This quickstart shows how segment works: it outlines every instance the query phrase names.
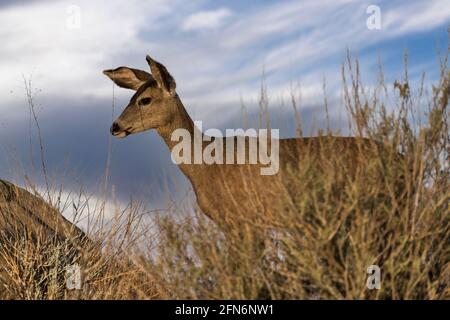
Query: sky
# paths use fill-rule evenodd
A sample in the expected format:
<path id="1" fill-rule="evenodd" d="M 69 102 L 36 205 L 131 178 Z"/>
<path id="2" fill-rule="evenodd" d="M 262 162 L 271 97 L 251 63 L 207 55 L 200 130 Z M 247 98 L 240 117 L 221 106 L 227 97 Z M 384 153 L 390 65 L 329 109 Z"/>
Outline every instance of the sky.
<path id="1" fill-rule="evenodd" d="M 102 70 L 123 66 L 149 70 L 144 55 L 150 55 L 165 65 L 177 82 L 177 91 L 192 118 L 203 121 L 203 128 L 242 128 L 241 106 L 243 100 L 250 115 L 255 114 L 262 78 L 267 82 L 271 110 L 280 120 L 277 124 L 282 136 L 294 135 L 291 110 L 279 102 L 287 97 L 293 84 L 299 84 L 302 94 L 301 114 L 306 124 L 323 117 L 323 82 L 325 78 L 331 103 L 330 113 L 335 121 L 343 110 L 339 107 L 340 68 L 348 49 L 360 59 L 363 78 L 369 84 L 374 81 L 379 56 L 384 67 L 387 82 L 401 78 L 404 50 L 408 49 L 410 77 L 417 80 L 423 71 L 427 71 L 427 80 L 432 81 L 438 76 L 437 53 L 439 47 L 447 48 L 447 30 L 450 25 L 450 4 L 448 0 L 413 0 L 407 1 L 319 0 L 274 1 L 136 0 L 64 1 L 0 0 L 0 178 L 11 180 L 20 184 L 25 174 L 42 188 L 44 184 L 40 164 L 38 132 L 28 106 L 24 80 L 31 81 L 36 113 L 39 124 L 47 173 L 54 185 L 63 184 L 68 191 L 83 188 L 97 196 L 102 183 L 110 145 L 111 151 L 108 183 L 116 198 L 125 203 L 129 198 L 140 199 L 153 208 L 164 208 L 183 197 L 189 191 L 189 184 L 170 159 L 170 153 L 156 132 L 148 132 L 121 139 L 110 139 L 109 127 L 131 97 L 130 91 L 116 87 L 102 74 Z M 373 6 L 379 9 L 379 29 L 367 22 L 374 16 Z"/>

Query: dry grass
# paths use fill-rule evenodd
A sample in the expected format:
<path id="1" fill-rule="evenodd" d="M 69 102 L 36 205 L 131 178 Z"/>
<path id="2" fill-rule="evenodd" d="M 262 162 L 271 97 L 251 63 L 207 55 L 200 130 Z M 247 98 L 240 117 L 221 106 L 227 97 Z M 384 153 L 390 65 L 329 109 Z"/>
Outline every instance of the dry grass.
<path id="1" fill-rule="evenodd" d="M 87 199 L 80 197 L 83 201 L 79 216 L 75 216 L 75 221 L 83 221 L 91 218 L 88 234 L 90 240 L 80 241 L 80 237 L 67 231 L 65 239 L 52 233 L 42 234 L 30 227 L 19 226 L 14 229 L 9 228 L 9 232 L 0 234 L 0 264 L 2 268 L 0 275 L 0 299 L 128 299 L 161 298 L 163 291 L 157 288 L 156 283 L 150 275 L 143 272 L 139 265 L 131 260 L 131 255 L 144 239 L 150 245 L 151 239 L 146 228 L 140 228 L 142 224 L 139 207 L 129 207 L 124 210 L 117 211 L 110 221 L 106 221 L 102 212 L 105 208 L 97 207 L 91 211 L 86 204 Z M 79 266 L 81 270 L 82 290 L 68 290 L 66 283 L 69 275 L 68 266 Z"/>
<path id="2" fill-rule="evenodd" d="M 292 172 L 292 183 L 299 192 L 289 196 L 295 208 L 253 223 L 243 220 L 230 221 L 227 230 L 220 229 L 199 212 L 180 212 L 155 218 L 151 230 L 139 230 L 142 209 L 132 207 L 118 213 L 116 218 L 106 228 L 103 221 L 93 222 L 89 232 L 90 237 L 101 244 L 102 249 L 72 248 L 70 239 L 64 242 L 53 240 L 38 244 L 19 235 L 8 246 L 2 245 L 1 254 L 7 262 L 8 272 L 12 280 L 7 290 L 0 292 L 0 298 L 25 299 L 150 299 L 154 298 L 201 299 L 450 299 L 450 189 L 449 156 L 450 146 L 448 101 L 450 94 L 450 75 L 446 57 L 441 60 L 441 77 L 429 90 L 424 81 L 413 89 L 406 72 L 402 79 L 392 84 L 385 84 L 381 68 L 378 86 L 368 89 L 361 83 L 358 64 L 349 58 L 342 70 L 344 103 L 347 108 L 354 134 L 370 138 L 390 147 L 379 149 L 379 153 L 364 158 L 362 169 L 352 173 L 340 166 L 340 155 L 329 156 L 325 149 L 319 156 L 324 165 L 322 171 L 313 170 L 307 162 Z M 83 290 L 68 291 L 64 286 L 65 266 L 76 261 L 84 267 Z M 367 267 L 377 265 L 381 270 L 381 289 L 372 291 L 367 288 Z M 103 216 L 104 206 L 87 214 L 91 217 Z M 293 107 L 296 111 L 299 103 L 293 98 Z"/>

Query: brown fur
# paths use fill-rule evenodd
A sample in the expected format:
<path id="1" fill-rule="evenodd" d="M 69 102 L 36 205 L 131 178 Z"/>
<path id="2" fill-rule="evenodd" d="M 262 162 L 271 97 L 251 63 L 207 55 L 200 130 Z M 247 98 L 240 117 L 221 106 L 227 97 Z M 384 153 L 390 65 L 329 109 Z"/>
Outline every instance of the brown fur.
<path id="1" fill-rule="evenodd" d="M 376 148 L 369 140 L 358 138 L 325 136 L 327 137 L 280 139 L 280 171 L 275 175 L 264 176 L 260 174 L 261 164 L 229 164 L 225 165 L 215 164 L 211 165 L 203 164 L 180 164 L 179 167 L 192 184 L 201 210 L 220 225 L 231 216 L 238 216 L 251 222 L 256 217 L 263 217 L 290 206 L 288 196 L 296 191 L 289 188 L 288 170 L 301 170 L 302 161 L 307 157 L 322 154 L 319 150 L 326 147 L 330 158 L 342 155 L 346 163 L 336 163 L 337 167 L 343 165 L 351 171 L 358 168 L 358 156 L 373 153 Z M 148 74 L 149 83 L 141 85 L 126 108 L 113 125 L 111 131 L 113 135 L 121 137 L 155 128 L 171 150 L 178 142 L 171 141 L 171 135 L 174 130 L 184 128 L 193 136 L 195 128 L 192 120 L 185 109 L 179 97 L 175 92 L 175 82 L 164 66 L 147 56 L 147 60 L 150 66 L 153 76 Z M 140 80 L 130 72 L 126 73 L 132 77 L 123 79 L 123 74 L 114 74 L 114 70 L 105 70 L 105 74 L 118 84 L 123 83 L 131 84 L 122 87 L 133 89 Z M 151 98 L 151 104 L 142 106 L 140 102 L 144 98 Z M 319 169 L 321 159 L 317 159 Z M 144 71 L 140 71 L 141 78 Z"/>

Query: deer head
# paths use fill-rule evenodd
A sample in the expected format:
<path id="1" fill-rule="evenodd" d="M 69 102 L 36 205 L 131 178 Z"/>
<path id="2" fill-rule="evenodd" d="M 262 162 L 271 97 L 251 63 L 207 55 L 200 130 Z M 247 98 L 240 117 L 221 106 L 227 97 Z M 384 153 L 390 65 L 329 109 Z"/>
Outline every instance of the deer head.
<path id="1" fill-rule="evenodd" d="M 136 91 L 129 103 L 122 113 L 111 126 L 111 135 L 122 138 L 126 136 L 151 129 L 157 129 L 168 124 L 176 112 L 176 101 L 178 97 L 175 91 L 176 84 L 173 78 L 164 66 L 147 55 L 146 59 L 149 65 L 152 75 L 145 71 L 124 67 L 102 71 L 115 83 L 121 87 Z"/>

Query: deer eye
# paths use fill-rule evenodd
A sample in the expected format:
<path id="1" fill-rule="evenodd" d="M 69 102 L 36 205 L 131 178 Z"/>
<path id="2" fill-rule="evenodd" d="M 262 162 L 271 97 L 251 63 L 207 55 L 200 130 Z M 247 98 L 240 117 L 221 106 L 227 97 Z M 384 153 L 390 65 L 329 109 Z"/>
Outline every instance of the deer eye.
<path id="1" fill-rule="evenodd" d="M 140 100 L 139 103 L 140 106 L 144 106 L 150 104 L 152 100 L 151 98 L 144 98 Z"/>

